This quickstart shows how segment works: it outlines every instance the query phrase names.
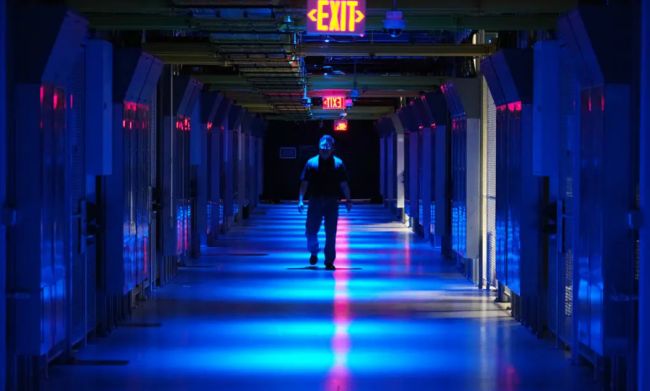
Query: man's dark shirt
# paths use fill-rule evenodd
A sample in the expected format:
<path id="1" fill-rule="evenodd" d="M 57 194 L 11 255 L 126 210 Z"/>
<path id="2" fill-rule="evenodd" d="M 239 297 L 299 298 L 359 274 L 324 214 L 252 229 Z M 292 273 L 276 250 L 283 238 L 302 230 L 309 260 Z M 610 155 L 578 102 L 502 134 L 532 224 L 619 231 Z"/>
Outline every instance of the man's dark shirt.
<path id="1" fill-rule="evenodd" d="M 348 181 L 347 173 L 344 165 L 341 159 L 333 156 L 325 160 L 319 156 L 315 156 L 307 161 L 300 180 L 308 182 L 308 189 L 311 198 L 328 197 L 338 197 L 341 191 L 341 183 Z"/>

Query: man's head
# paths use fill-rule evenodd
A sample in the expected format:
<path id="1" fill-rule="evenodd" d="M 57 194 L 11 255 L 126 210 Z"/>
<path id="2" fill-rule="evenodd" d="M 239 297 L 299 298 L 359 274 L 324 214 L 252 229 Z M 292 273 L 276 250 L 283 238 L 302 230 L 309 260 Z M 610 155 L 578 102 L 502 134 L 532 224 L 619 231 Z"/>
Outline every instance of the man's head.
<path id="1" fill-rule="evenodd" d="M 324 159 L 327 159 L 332 156 L 334 144 L 335 143 L 333 137 L 328 135 L 325 135 L 320 139 L 319 144 L 319 149 L 320 157 Z"/>

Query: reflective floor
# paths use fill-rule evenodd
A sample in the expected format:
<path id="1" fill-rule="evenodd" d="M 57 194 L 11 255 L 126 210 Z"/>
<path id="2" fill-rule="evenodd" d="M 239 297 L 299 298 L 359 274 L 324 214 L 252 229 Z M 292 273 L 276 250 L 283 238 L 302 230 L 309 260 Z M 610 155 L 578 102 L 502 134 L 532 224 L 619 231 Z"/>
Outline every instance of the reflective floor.
<path id="1" fill-rule="evenodd" d="M 338 238 L 337 271 L 309 270 L 304 237 L 304 217 L 291 205 L 261 206 L 242 227 L 237 227 L 222 240 L 218 248 L 203 249 L 206 255 L 157 292 L 138 310 L 131 322 L 160 327 L 121 327 L 109 337 L 80 350 L 77 357 L 88 360 L 128 360 L 128 365 L 54 367 L 45 391 L 105 391 L 285 390 L 370 391 L 374 390 L 503 391 L 589 391 L 598 389 L 590 369 L 569 365 L 566 353 L 537 338 L 492 303 L 492 299 L 469 284 L 449 262 L 440 260 L 436 250 L 395 222 L 379 207 L 359 206 L 349 214 L 342 209 Z"/>

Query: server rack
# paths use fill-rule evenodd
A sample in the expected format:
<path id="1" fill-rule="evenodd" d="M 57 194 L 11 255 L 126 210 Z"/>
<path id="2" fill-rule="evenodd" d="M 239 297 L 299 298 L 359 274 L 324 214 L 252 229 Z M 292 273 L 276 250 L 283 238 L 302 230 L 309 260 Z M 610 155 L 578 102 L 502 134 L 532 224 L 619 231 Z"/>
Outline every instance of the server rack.
<path id="1" fill-rule="evenodd" d="M 199 199 L 198 214 L 204 215 L 201 211 L 205 211 L 205 223 L 198 226 L 202 236 L 201 245 L 213 246 L 218 238 L 219 230 L 218 222 L 220 177 L 221 164 L 220 137 L 223 110 L 218 117 L 220 106 L 225 98 L 220 93 L 203 91 L 201 95 L 201 114 L 202 132 L 205 136 L 205 141 L 202 147 L 202 158 L 201 173 L 199 181 Z"/>
<path id="2" fill-rule="evenodd" d="M 400 221 L 405 222 L 407 216 L 405 212 L 405 190 L 407 186 L 407 181 L 405 165 L 406 161 L 406 137 L 401 120 L 397 114 L 391 114 L 390 119 L 393 130 L 391 134 L 393 139 L 390 145 L 392 148 L 393 173 L 394 185 L 395 205 L 394 212 L 396 216 Z"/>
<path id="3" fill-rule="evenodd" d="M 186 263 L 190 256 L 192 209 L 193 200 L 191 191 L 190 134 L 193 110 L 203 86 L 192 78 L 176 75 L 172 66 L 165 66 L 161 86 L 162 112 L 161 146 L 158 165 L 159 183 L 163 184 L 158 198 L 162 201 L 162 214 L 159 218 L 161 223 L 160 234 L 164 247 L 160 275 L 161 284 L 166 283 L 177 271 L 177 267 Z M 201 118 L 195 118 L 196 122 Z"/>
<path id="4" fill-rule="evenodd" d="M 63 6 L 45 6 L 17 5 L 14 21 L 16 28 L 16 45 L 31 48 L 16 51 L 15 62 L 30 65 L 15 68 L 15 94 L 10 99 L 21 103 L 15 105 L 15 132 L 8 152 L 10 165 L 20 171 L 12 172 L 12 184 L 8 187 L 7 202 L 14 208 L 9 214 L 23 216 L 19 221 L 8 221 L 8 267 L 7 282 L 8 302 L 9 370 L 9 384 L 16 388 L 27 390 L 38 389 L 39 370 L 47 367 L 47 363 L 60 354 L 70 354 L 69 332 L 72 315 L 78 312 L 72 308 L 70 289 L 73 261 L 70 255 L 73 219 L 70 204 L 73 176 L 70 158 L 73 133 L 68 130 L 69 80 L 88 26 L 87 20 Z M 32 28 L 34 23 L 40 27 L 36 30 Z"/>
<path id="5" fill-rule="evenodd" d="M 430 243 L 435 247 L 442 250 L 445 256 L 449 255 L 450 232 L 449 205 L 450 201 L 448 196 L 449 192 L 448 172 L 448 132 L 449 115 L 443 94 L 432 92 L 424 95 L 413 104 L 423 127 L 422 136 L 422 160 L 423 172 L 421 184 L 423 204 L 422 220 L 425 227 L 425 239 L 428 235 Z"/>
<path id="6" fill-rule="evenodd" d="M 634 147 L 638 142 L 638 108 L 631 102 L 638 96 L 637 81 L 634 77 L 638 70 L 633 59 L 633 30 L 629 22 L 630 7 L 581 7 L 560 18 L 558 26 L 577 77 L 577 118 L 573 142 L 576 146 L 573 164 L 573 196 L 576 207 L 573 211 L 572 227 L 564 225 L 563 216 L 558 216 L 562 233 L 572 229 L 573 259 L 577 262 L 572 269 L 573 276 L 572 351 L 576 360 L 580 356 L 603 368 L 607 381 L 616 384 L 622 389 L 633 390 L 636 386 L 637 302 L 632 298 L 638 295 L 638 224 L 633 211 L 638 209 L 639 196 L 638 155 Z M 598 27 L 604 23 L 616 27 L 614 36 L 604 35 Z M 622 156 L 620 151 L 633 151 L 627 156 Z"/>
<path id="7" fill-rule="evenodd" d="M 225 130 L 228 126 L 228 117 L 232 101 L 224 97 L 219 105 L 213 122 L 209 132 L 210 142 L 208 152 L 210 161 L 209 168 L 211 181 L 209 187 L 208 205 L 210 222 L 210 232 L 208 238 L 208 246 L 216 246 L 216 241 L 220 233 L 225 232 L 224 223 L 224 211 L 226 179 L 225 181 L 226 165 L 228 161 L 228 155 L 224 145 L 224 140 Z"/>
<path id="8" fill-rule="evenodd" d="M 100 190 L 101 198 L 99 204 L 104 228 L 100 234 L 101 247 L 98 271 L 104 284 L 99 297 L 101 333 L 109 332 L 130 313 L 137 293 L 143 291 L 145 279 L 149 281 L 151 265 L 149 246 L 151 235 L 151 171 L 152 164 L 151 139 L 156 137 L 150 123 L 150 108 L 154 91 L 162 70 L 162 62 L 138 49 L 118 49 L 113 53 L 112 134 L 111 158 L 114 169 L 100 180 Z"/>
<path id="9" fill-rule="evenodd" d="M 480 255 L 481 237 L 481 153 L 480 149 L 481 137 L 481 80 L 477 78 L 467 78 L 448 82 L 441 88 L 451 117 L 451 134 L 452 218 L 452 248 L 456 256 L 458 263 L 463 269 L 468 278 L 480 287 L 485 287 L 486 268 Z"/>
<path id="10" fill-rule="evenodd" d="M 376 124 L 376 128 L 379 134 L 382 135 L 382 139 L 384 152 L 384 175 L 383 173 L 384 181 L 384 206 L 389 209 L 392 213 L 396 214 L 396 185 L 395 170 L 396 166 L 395 151 L 395 129 L 390 118 L 385 117 L 378 120 Z"/>
<path id="11" fill-rule="evenodd" d="M 243 142 L 241 127 L 241 123 L 246 109 L 238 105 L 234 105 L 230 108 L 228 125 L 229 129 L 227 133 L 227 143 L 224 145 L 230 158 L 226 173 L 226 182 L 227 186 L 225 191 L 226 203 L 224 207 L 225 213 L 224 213 L 228 229 L 232 224 L 241 222 L 242 214 L 242 207 L 244 194 L 243 187 L 243 180 L 244 168 L 242 160 L 244 151 L 241 146 Z"/>
<path id="12" fill-rule="evenodd" d="M 545 297 L 543 291 L 546 263 L 543 257 L 540 223 L 542 192 L 542 180 L 533 173 L 533 125 L 532 110 L 533 88 L 533 49 L 509 49 L 500 51 L 481 62 L 481 67 L 497 107 L 496 228 L 497 279 L 499 283 L 501 299 L 507 296 L 512 302 L 513 316 L 537 332 L 541 331 L 543 321 Z"/>
<path id="13" fill-rule="evenodd" d="M 420 123 L 414 108 L 411 104 L 398 110 L 397 115 L 401 124 L 405 134 L 404 141 L 404 149 L 405 153 L 404 164 L 404 198 L 405 212 L 410 226 L 416 233 L 420 232 L 420 210 L 419 206 L 420 202 L 420 160 L 419 155 L 420 127 Z"/>

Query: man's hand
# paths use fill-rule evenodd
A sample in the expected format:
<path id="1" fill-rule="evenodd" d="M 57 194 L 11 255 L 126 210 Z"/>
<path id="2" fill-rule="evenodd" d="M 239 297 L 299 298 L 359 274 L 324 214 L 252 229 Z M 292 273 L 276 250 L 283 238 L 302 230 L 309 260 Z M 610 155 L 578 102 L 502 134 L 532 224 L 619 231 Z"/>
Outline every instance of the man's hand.
<path id="1" fill-rule="evenodd" d="M 299 213 L 302 213 L 304 210 L 304 204 L 301 200 L 298 205 L 298 209 Z"/>
<path id="2" fill-rule="evenodd" d="M 350 210 L 351 212 L 352 206 L 352 202 L 351 200 L 347 200 L 346 203 L 346 208 L 349 214 Z"/>

